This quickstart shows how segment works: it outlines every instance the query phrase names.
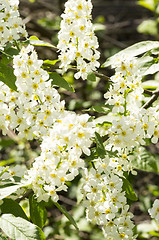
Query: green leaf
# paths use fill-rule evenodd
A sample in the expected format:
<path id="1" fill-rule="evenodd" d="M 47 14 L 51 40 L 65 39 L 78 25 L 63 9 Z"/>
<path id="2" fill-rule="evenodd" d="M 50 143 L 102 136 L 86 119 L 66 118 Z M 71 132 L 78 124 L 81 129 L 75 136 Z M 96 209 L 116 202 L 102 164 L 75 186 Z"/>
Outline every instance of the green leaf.
<path id="1" fill-rule="evenodd" d="M 34 195 L 32 193 L 29 198 L 30 213 L 30 217 L 33 223 L 37 225 L 38 227 L 42 228 L 45 224 L 47 217 L 47 212 L 45 207 L 44 206 L 44 202 L 37 202 L 37 201 Z"/>
<path id="2" fill-rule="evenodd" d="M 11 146 L 15 144 L 15 141 L 9 138 L 1 138 L 0 141 L 0 146 L 5 148 Z"/>
<path id="3" fill-rule="evenodd" d="M 61 60 L 57 59 L 55 60 L 44 60 L 43 63 L 46 64 L 51 65 L 55 65 L 56 63 L 57 62 Z"/>
<path id="4" fill-rule="evenodd" d="M 153 73 L 159 72 L 159 63 L 157 63 L 152 65 L 142 74 L 144 75 L 155 74 Z"/>
<path id="5" fill-rule="evenodd" d="M 142 88 L 145 89 L 155 90 L 155 89 L 159 88 L 159 81 L 155 80 L 149 80 L 142 83 Z"/>
<path id="6" fill-rule="evenodd" d="M 66 216 L 71 223 L 76 229 L 77 230 L 79 231 L 78 227 L 74 219 L 73 218 L 68 212 L 65 207 L 61 205 L 57 202 L 53 202 L 56 207 Z"/>
<path id="7" fill-rule="evenodd" d="M 12 68 L 1 63 L 0 64 L 0 81 L 4 82 L 8 87 L 16 91 L 17 91 L 17 88 L 15 84 L 16 78 L 13 72 L 13 69 Z"/>
<path id="8" fill-rule="evenodd" d="M 150 0 L 139 0 L 138 3 L 139 5 L 144 7 L 152 11 L 156 10 L 155 9 L 154 1 Z"/>
<path id="9" fill-rule="evenodd" d="M 141 149 L 140 155 L 138 154 L 136 154 L 132 163 L 133 163 L 134 168 L 138 169 L 143 171 L 154 172 L 158 173 L 159 171 L 159 155 L 157 154 L 153 154 L 149 152 L 143 147 Z"/>
<path id="10" fill-rule="evenodd" d="M 44 234 L 41 229 L 37 226 L 33 224 L 22 218 L 13 216 L 12 214 L 3 214 L 0 218 L 0 226 L 4 233 L 13 240 L 45 240 L 45 238 Z"/>
<path id="11" fill-rule="evenodd" d="M 105 113 L 109 111 L 109 108 L 105 107 L 105 105 L 101 105 L 97 106 L 92 106 L 91 108 L 83 110 L 84 111 L 92 111 L 100 113 Z"/>
<path id="12" fill-rule="evenodd" d="M 11 159 L 1 160 L 0 162 L 0 166 L 5 166 L 9 165 L 13 163 L 15 163 L 15 159 L 13 158 L 9 158 Z"/>
<path id="13" fill-rule="evenodd" d="M 49 74 L 51 79 L 53 79 L 52 82 L 52 84 L 65 89 L 69 91 L 73 92 L 75 91 L 71 85 L 63 78 L 57 73 L 55 72 L 53 72 Z"/>
<path id="14" fill-rule="evenodd" d="M 100 135 L 98 134 L 100 133 L 95 132 L 95 137 L 97 152 L 97 154 L 102 157 L 106 154 L 105 148 L 103 144 L 103 141 Z"/>
<path id="15" fill-rule="evenodd" d="M 3 198 L 3 203 L 4 204 L 0 205 L 0 208 L 3 214 L 10 213 L 14 215 L 16 217 L 20 217 L 27 220 L 29 219 L 27 217 L 20 205 L 15 201 L 11 199 L 6 199 L 8 198 L 4 199 Z"/>
<path id="16" fill-rule="evenodd" d="M 17 184 L 15 185 L 10 186 L 6 185 L 0 186 L 0 200 L 1 200 L 7 197 L 18 190 L 20 188 L 25 186 L 27 184 Z"/>
<path id="17" fill-rule="evenodd" d="M 144 41 L 137 43 L 119 52 L 113 56 L 107 59 L 107 61 L 101 66 L 103 67 L 107 67 L 114 63 L 115 60 L 116 62 L 116 59 L 120 58 L 121 53 L 122 54 L 125 54 L 129 56 L 130 58 L 136 56 L 137 56 L 151 50 L 159 47 L 159 41 Z"/>
<path id="18" fill-rule="evenodd" d="M 7 239 L 0 231 L 0 240 L 7 240 Z"/>
<path id="19" fill-rule="evenodd" d="M 126 195 L 127 198 L 133 201 L 137 201 L 138 199 L 136 194 L 135 191 L 134 191 L 132 186 L 128 180 L 122 177 L 121 177 L 123 181 L 123 190 L 125 191 Z"/>
<path id="20" fill-rule="evenodd" d="M 149 20 L 151 19 L 147 20 L 146 20 L 141 23 L 137 28 L 138 32 L 141 33 L 148 34 L 154 36 L 158 34 L 158 29 L 157 22 L 154 20 Z"/>
<path id="21" fill-rule="evenodd" d="M 37 46 L 41 46 L 50 47 L 55 49 L 57 48 L 53 45 L 44 41 L 39 40 L 36 36 L 31 36 L 29 39 L 30 44 Z"/>
<path id="22" fill-rule="evenodd" d="M 15 48 L 11 47 L 7 48 L 7 46 L 2 53 L 4 54 L 2 54 L 1 63 L 5 65 L 6 65 L 10 63 L 13 59 L 13 56 L 19 54 L 19 51 Z"/>
<path id="23" fill-rule="evenodd" d="M 92 72 L 93 73 L 89 73 L 87 77 L 87 80 L 94 82 L 96 81 L 96 75 Z"/>

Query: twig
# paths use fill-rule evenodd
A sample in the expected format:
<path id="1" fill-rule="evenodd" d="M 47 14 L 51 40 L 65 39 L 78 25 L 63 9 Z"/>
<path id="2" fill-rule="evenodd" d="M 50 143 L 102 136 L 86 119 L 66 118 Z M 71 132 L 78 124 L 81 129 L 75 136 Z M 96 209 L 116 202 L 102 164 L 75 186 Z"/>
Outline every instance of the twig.
<path id="1" fill-rule="evenodd" d="M 151 97 L 143 106 L 143 108 L 147 109 L 148 108 L 151 106 L 154 101 L 156 101 L 159 96 L 159 89 L 155 90 L 157 91 L 152 92 L 152 96 Z"/>
<path id="2" fill-rule="evenodd" d="M 152 96 L 153 95 L 153 91 L 152 91 L 145 89 L 144 88 L 144 93 L 149 95 Z"/>
<path id="3" fill-rule="evenodd" d="M 16 203 L 17 201 L 18 203 L 22 200 L 23 200 L 28 197 L 32 192 L 33 194 L 33 191 L 32 190 L 28 190 L 23 196 L 16 199 Z"/>
<path id="4" fill-rule="evenodd" d="M 107 81 L 110 81 L 110 77 L 107 76 L 103 74 L 97 72 L 93 72 L 95 75 L 96 76 Z M 54 65 L 55 66 L 51 66 L 48 64 L 43 64 L 47 66 L 49 65 L 51 71 L 55 71 L 57 69 L 61 69 L 59 67 Z M 71 67 L 67 69 L 70 70 L 76 72 L 79 70 L 76 68 Z"/>
<path id="5" fill-rule="evenodd" d="M 64 203 L 69 205 L 74 206 L 76 205 L 76 201 L 74 201 L 61 195 L 60 194 L 59 199 L 60 201 L 64 202 Z"/>

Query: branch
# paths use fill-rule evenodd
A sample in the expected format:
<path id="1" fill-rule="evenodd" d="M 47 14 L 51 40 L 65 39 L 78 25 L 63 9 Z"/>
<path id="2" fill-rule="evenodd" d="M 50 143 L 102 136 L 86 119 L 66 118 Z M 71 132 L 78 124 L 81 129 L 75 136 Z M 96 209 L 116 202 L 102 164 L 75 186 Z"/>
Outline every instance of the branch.
<path id="1" fill-rule="evenodd" d="M 144 88 L 144 93 L 149 95 L 152 96 L 153 95 L 153 91 L 152 91 L 145 89 Z"/>
<path id="2" fill-rule="evenodd" d="M 148 108 L 151 106 L 154 101 L 156 101 L 159 96 L 159 89 L 155 90 L 157 91 L 152 92 L 152 96 L 151 97 L 143 106 L 143 108 L 147 109 Z"/>
<path id="3" fill-rule="evenodd" d="M 94 73 L 96 77 L 98 77 L 107 81 L 110 81 L 110 77 L 107 76 L 101 73 L 96 72 L 92 72 Z M 59 67 L 54 65 L 55 66 L 50 66 L 49 64 L 44 64 L 46 63 L 43 64 L 47 66 L 49 65 L 50 68 L 49 70 L 52 71 L 56 71 L 54 70 L 59 69 L 60 71 L 60 68 Z M 79 71 L 77 70 L 79 69 L 71 67 L 67 69 L 74 72 L 75 72 Z"/>
<path id="4" fill-rule="evenodd" d="M 23 196 L 16 199 L 16 202 L 20 203 L 20 201 L 25 199 L 26 198 L 30 196 L 31 193 L 32 195 L 33 191 L 34 190 L 28 190 Z"/>

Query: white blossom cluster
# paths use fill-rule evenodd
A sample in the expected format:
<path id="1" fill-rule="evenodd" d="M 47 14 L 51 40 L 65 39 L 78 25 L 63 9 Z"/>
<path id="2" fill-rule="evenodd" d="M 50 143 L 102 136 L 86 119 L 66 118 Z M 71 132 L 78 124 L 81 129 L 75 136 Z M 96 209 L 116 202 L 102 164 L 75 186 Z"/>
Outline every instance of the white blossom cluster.
<path id="1" fill-rule="evenodd" d="M 60 102 L 60 96 L 55 88 L 53 88 L 49 79 L 49 74 L 44 70 L 42 68 L 43 61 L 38 59 L 37 54 L 32 46 L 28 45 L 27 47 L 23 47 L 19 55 L 14 56 L 13 63 L 14 72 L 16 79 L 17 92 L 9 89 L 10 88 L 1 82 L 0 99 L 1 108 L 0 113 L 0 124 L 4 134 L 8 128 L 15 130 L 17 133 L 19 138 L 24 138 L 31 140 L 34 138 L 39 138 L 43 140 L 41 146 L 42 152 L 40 157 L 36 158 L 32 168 L 26 173 L 26 178 L 33 189 L 39 201 L 43 200 L 48 201 L 50 195 L 54 201 L 58 201 L 58 196 L 56 192 L 67 189 L 66 182 L 72 180 L 78 174 L 79 168 L 84 167 L 84 162 L 80 157 L 82 153 L 89 155 L 90 153 L 89 147 L 91 145 L 95 130 L 93 123 L 88 121 L 90 117 L 88 114 L 80 115 L 64 110 L 64 101 Z"/>
<path id="2" fill-rule="evenodd" d="M 1 129 L 7 129 L 8 127 L 12 129 L 17 129 L 19 138 L 26 138 L 29 140 L 33 139 L 33 137 L 40 137 L 47 134 L 48 130 L 52 127 L 55 121 L 60 115 L 64 110 L 64 102 L 60 100 L 60 96 L 55 88 L 51 87 L 51 78 L 49 81 L 49 75 L 46 71 L 41 68 L 43 61 L 38 59 L 37 54 L 32 46 L 28 45 L 27 47 L 23 47 L 18 56 L 14 56 L 13 63 L 14 72 L 16 79 L 17 92 L 9 89 L 5 84 L 1 83 L 0 96 L 1 103 L 0 118 Z"/>
<path id="3" fill-rule="evenodd" d="M 42 151 L 40 156 L 36 158 L 32 168 L 29 170 L 28 175 L 24 176 L 31 182 L 31 186 L 35 193 L 39 202 L 42 200 L 47 201 L 51 197 L 53 201 L 57 201 L 58 197 L 57 192 L 62 190 L 67 191 L 66 181 L 72 181 L 79 172 L 79 169 L 84 167 L 84 161 L 80 158 L 83 151 L 87 155 L 91 154 L 89 148 L 92 142 L 91 139 L 94 135 L 93 123 L 87 121 L 90 119 L 88 114 L 81 115 L 77 115 L 66 111 L 61 118 L 56 121 L 53 128 L 49 132 L 48 136 L 43 136 L 43 140 L 41 146 Z"/>
<path id="4" fill-rule="evenodd" d="M 25 29 L 25 25 L 22 23 L 22 19 L 20 18 L 18 9 L 19 1 L 20 0 L 0 0 L 0 20 L 1 18 L 0 25 L 0 49 L 3 49 L 7 42 L 13 42 L 14 40 L 18 40 L 21 36 L 26 37 L 27 37 L 27 33 Z"/>
<path id="5" fill-rule="evenodd" d="M 138 112 L 141 106 L 141 102 L 143 99 L 142 92 L 143 94 L 143 89 L 141 86 L 141 77 L 139 69 L 137 67 L 137 62 L 135 58 L 130 60 L 128 56 L 123 55 L 123 56 L 120 62 L 118 59 L 115 61 L 113 66 L 116 67 L 116 71 L 114 76 L 111 77 L 112 85 L 111 84 L 109 91 L 103 96 L 107 99 L 106 104 L 111 105 L 113 106 L 112 111 L 114 113 L 118 113 L 126 115 L 130 112 L 130 114 L 132 113 L 136 113 L 137 110 Z"/>
<path id="6" fill-rule="evenodd" d="M 40 156 L 36 158 L 31 169 L 26 172 L 24 179 L 33 190 L 36 195 L 38 201 L 48 201 L 50 197 L 54 202 L 58 202 L 58 191 L 67 191 L 67 181 L 71 181 L 78 175 L 80 167 L 84 169 L 84 177 L 83 192 L 84 198 L 83 203 L 86 208 L 86 212 L 87 220 L 102 226 L 103 231 L 107 240 L 121 239 L 124 240 L 135 240 L 137 236 L 133 236 L 133 231 L 134 225 L 131 219 L 134 216 L 128 212 L 129 207 L 126 202 L 126 195 L 123 189 L 123 184 L 124 172 L 136 174 L 133 168 L 132 161 L 132 151 L 139 150 L 140 145 L 144 145 L 146 137 L 150 139 L 152 143 L 157 143 L 159 136 L 159 114 L 158 107 L 152 107 L 148 109 L 142 109 L 143 94 L 143 90 L 141 86 L 141 76 L 137 66 L 136 59 L 129 60 L 128 56 L 122 55 L 113 62 L 116 69 L 115 75 L 111 78 L 112 84 L 109 90 L 104 96 L 107 100 L 106 104 L 112 106 L 112 112 L 115 117 L 111 125 L 103 130 L 103 135 L 108 135 L 108 139 L 105 144 L 105 149 L 114 152 L 114 157 L 107 156 L 93 160 L 93 166 L 90 170 L 86 169 L 84 161 L 81 157 L 82 153 L 90 155 L 90 147 L 94 137 L 95 127 L 93 123 L 89 121 L 90 116 L 88 114 L 78 115 L 75 113 L 64 110 L 64 101 L 60 101 L 60 96 L 57 91 L 52 85 L 49 75 L 42 67 L 43 61 L 39 59 L 32 45 L 28 45 L 27 47 L 23 47 L 18 55 L 14 56 L 13 63 L 14 73 L 16 77 L 16 83 L 17 91 L 14 91 L 0 81 L 0 126 L 4 134 L 10 129 L 14 130 L 18 134 L 19 138 L 25 138 L 29 140 L 37 138 L 42 140 Z M 91 22 L 91 15 L 92 7 L 91 0 L 68 0 L 65 5 L 65 11 L 62 15 L 61 29 L 58 36 L 59 40 L 58 48 L 60 52 L 61 67 L 64 73 L 75 59 L 78 71 L 75 75 L 77 79 L 81 77 L 85 80 L 88 74 L 96 70 L 99 66 L 99 62 L 98 41 L 94 33 L 93 26 Z M 18 13 L 19 0 L 0 0 L 0 17 L 2 20 L 0 24 L 0 37 L 1 47 L 5 46 L 7 42 L 18 39 L 22 36 L 27 36 L 26 32 Z M 14 179 L 15 174 L 21 177 L 22 172 L 17 165 L 15 168 L 10 169 L 0 168 L 0 180 Z M 149 212 L 151 216 L 157 220 L 159 219 L 159 200 L 156 200 Z"/>
<path id="7" fill-rule="evenodd" d="M 136 236 L 133 236 L 133 231 L 134 225 L 131 219 L 134 215 L 128 212 L 129 207 L 126 203 L 126 199 L 125 194 L 122 189 L 123 181 L 118 175 L 113 172 L 114 168 L 113 163 L 107 155 L 104 159 L 95 159 L 94 164 L 95 168 L 91 168 L 88 172 L 88 169 L 85 169 L 84 176 L 85 180 L 83 186 L 83 193 L 85 197 L 83 203 L 86 208 L 86 214 L 87 220 L 95 224 L 102 225 L 103 232 L 106 239 L 112 240 L 117 239 L 131 240 L 136 239 Z"/>
<path id="8" fill-rule="evenodd" d="M 140 72 L 137 68 L 137 64 L 135 59 L 129 60 L 124 56 L 121 62 L 117 60 L 116 69 L 116 74 L 110 79 L 113 83 L 108 92 L 104 95 L 107 100 L 105 104 L 112 105 L 112 112 L 116 118 L 112 121 L 112 125 L 104 133 L 109 135 L 109 139 L 107 147 L 113 148 L 115 150 L 126 149 L 131 152 L 134 147 L 138 147 L 145 144 L 144 139 L 149 138 L 152 143 L 157 143 L 159 136 L 159 116 L 158 107 L 152 107 L 148 109 L 142 108 L 142 100 L 144 100 L 143 94 L 143 90 L 141 86 L 141 77 Z"/>
<path id="9" fill-rule="evenodd" d="M 134 226 L 131 220 L 133 215 L 128 212 L 128 207 L 126 204 L 126 199 L 125 194 L 122 189 L 122 180 L 124 172 L 132 172 L 132 174 L 137 174 L 133 169 L 132 161 L 133 159 L 132 151 L 140 151 L 140 146 L 145 144 L 145 138 L 151 139 L 151 143 L 157 143 L 159 136 L 158 132 L 159 128 L 159 116 L 158 107 L 152 107 L 148 109 L 144 109 L 142 106 L 143 96 L 143 90 L 141 86 L 141 77 L 140 72 L 137 67 L 136 59 L 129 60 L 129 57 L 125 56 L 121 56 L 121 59 L 114 60 L 114 66 L 116 69 L 115 75 L 111 78 L 112 84 L 108 92 L 105 94 L 106 104 L 112 106 L 112 124 L 106 124 L 102 131 L 102 135 L 108 135 L 108 140 L 104 143 L 106 151 L 114 153 L 114 157 L 109 156 L 104 159 L 100 159 L 94 160 L 95 169 L 91 168 L 89 172 L 86 170 L 85 182 L 83 188 L 85 200 L 84 203 L 87 208 L 87 219 L 99 225 L 103 225 L 103 231 L 106 238 L 111 240 L 118 239 L 136 239 L 136 236 L 133 236 L 133 228 Z M 153 210 L 150 211 L 152 214 Z"/>
<path id="10" fill-rule="evenodd" d="M 58 35 L 59 42 L 57 47 L 60 51 L 59 59 L 62 61 L 60 67 L 63 68 L 63 72 L 67 71 L 68 68 L 71 62 L 76 61 L 77 65 L 78 72 L 75 74 L 75 78 L 83 77 L 82 78 L 84 81 L 87 77 L 87 75 L 98 68 L 100 64 L 97 60 L 99 59 L 100 55 L 99 51 L 97 50 L 98 46 L 98 41 L 96 35 L 95 37 L 93 26 L 91 22 L 91 17 L 92 5 L 91 0 L 68 0 L 65 4 L 65 12 L 61 15 L 62 19 L 61 24 L 61 29 Z"/>

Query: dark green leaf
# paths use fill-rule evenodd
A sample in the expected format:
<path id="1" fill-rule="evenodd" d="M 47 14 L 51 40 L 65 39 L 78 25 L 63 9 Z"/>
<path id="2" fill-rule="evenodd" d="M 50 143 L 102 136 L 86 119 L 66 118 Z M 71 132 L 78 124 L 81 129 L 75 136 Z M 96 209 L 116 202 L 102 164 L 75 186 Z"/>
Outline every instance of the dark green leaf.
<path id="1" fill-rule="evenodd" d="M 20 217 L 25 219 L 28 220 L 28 219 L 26 215 L 20 205 L 15 201 L 11 199 L 6 199 L 8 198 L 4 199 L 3 198 L 3 203 L 1 206 L 0 204 L 0 208 L 3 214 L 10 213 L 14 215 L 16 217 Z"/>
<path id="2" fill-rule="evenodd" d="M 132 186 L 128 180 L 122 177 L 121 177 L 123 181 L 123 190 L 125 191 L 126 195 L 127 198 L 133 201 L 137 201 L 137 199 L 138 199 L 136 194 L 135 191 L 134 191 Z"/>
<path id="3" fill-rule="evenodd" d="M 77 230 L 79 230 L 77 225 L 74 219 L 73 218 L 68 212 L 65 207 L 61 205 L 57 202 L 53 202 L 56 207 L 66 216 L 71 223 L 76 229 Z"/>
<path id="4" fill-rule="evenodd" d="M 74 92 L 74 90 L 72 86 L 63 78 L 57 73 L 55 72 L 53 72 L 49 74 L 51 79 L 53 79 L 52 84 L 65 89 L 69 91 Z"/>
<path id="5" fill-rule="evenodd" d="M 3 214 L 0 218 L 0 226 L 3 232 L 9 237 L 13 240 L 44 240 L 46 239 L 44 234 L 41 229 L 37 226 L 31 223 L 24 219 L 19 217 L 15 217 L 14 215 L 10 214 Z"/>
<path id="6" fill-rule="evenodd" d="M 1 138 L 0 141 L 0 146 L 5 148 L 15 144 L 15 141 L 9 138 Z"/>
<path id="7" fill-rule="evenodd" d="M 87 80 L 94 82 L 96 81 L 96 77 L 94 73 L 92 72 L 93 73 L 89 73 L 87 77 Z"/>
<path id="8" fill-rule="evenodd" d="M 0 231 L 0 240 L 7 240 L 7 239 Z"/>
<path id="9" fill-rule="evenodd" d="M 109 111 L 109 108 L 105 107 L 105 105 L 101 105 L 97 106 L 93 106 L 90 108 L 83 111 L 92 111 L 100 113 L 105 113 Z"/>
<path id="10" fill-rule="evenodd" d="M 17 88 L 15 84 L 16 78 L 13 72 L 13 69 L 12 68 L 1 63 L 0 64 L 0 81 L 4 82 L 7 86 L 16 91 L 17 91 Z"/>
<path id="11" fill-rule="evenodd" d="M 8 47 L 10 48 L 5 48 L 2 55 L 1 62 L 2 64 L 6 65 L 10 63 L 13 59 L 13 56 L 19 54 L 19 51 L 16 49 L 12 47 Z"/>
<path id="12" fill-rule="evenodd" d="M 95 132 L 95 137 L 97 152 L 97 154 L 102 157 L 106 154 L 105 148 L 103 144 L 103 141 L 100 135 L 98 134 L 100 133 Z"/>
<path id="13" fill-rule="evenodd" d="M 30 213 L 30 217 L 33 223 L 39 227 L 42 228 L 44 225 L 46 221 L 47 217 L 47 212 L 43 202 L 37 202 L 37 201 L 34 195 L 32 195 L 34 194 L 30 195 L 29 199 Z"/>

